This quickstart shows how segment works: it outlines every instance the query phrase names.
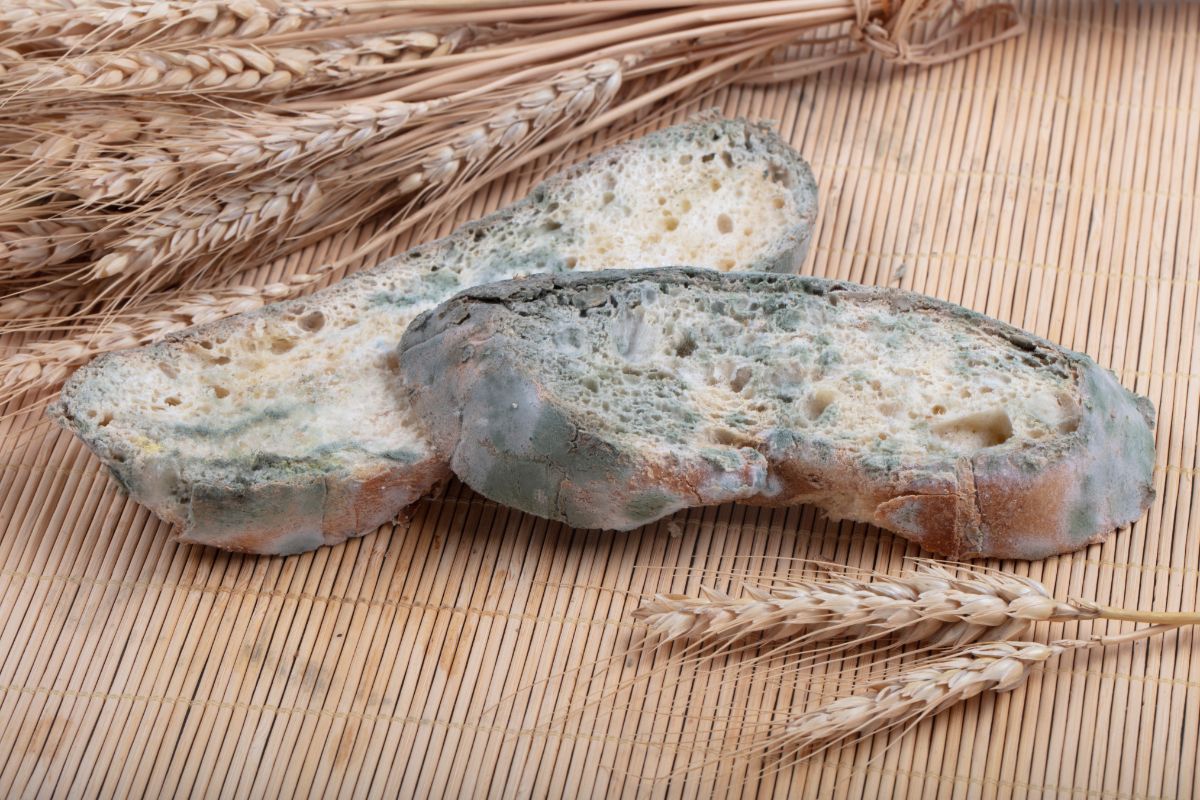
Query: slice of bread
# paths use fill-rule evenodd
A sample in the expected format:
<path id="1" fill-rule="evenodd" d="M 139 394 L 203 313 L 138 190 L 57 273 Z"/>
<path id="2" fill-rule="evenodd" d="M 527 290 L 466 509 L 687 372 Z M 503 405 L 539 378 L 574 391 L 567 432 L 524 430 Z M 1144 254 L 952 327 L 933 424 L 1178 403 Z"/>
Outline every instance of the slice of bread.
<path id="1" fill-rule="evenodd" d="M 528 274 L 684 262 L 719 269 L 793 271 L 805 255 L 816 208 L 816 187 L 806 163 L 770 130 L 744 121 L 713 120 L 681 125 L 611 149 L 540 185 L 525 199 L 428 246 L 421 247 L 313 295 L 185 331 L 155 345 L 101 356 L 71 378 L 51 412 L 86 442 L 133 497 L 176 526 L 185 541 L 256 553 L 296 553 L 376 529 L 449 474 L 397 389 L 395 350 L 404 328 L 419 313 L 471 285 Z"/>
<path id="2" fill-rule="evenodd" d="M 1088 358 L 961 307 L 915 294 L 806 277 L 662 269 L 535 277 L 468 290 L 412 322 L 398 352 L 405 389 L 456 475 L 490 499 L 583 528 L 632 529 L 682 508 L 736 501 L 770 505 L 814 503 L 839 518 L 875 523 L 949 557 L 1041 558 L 1081 547 L 1136 519 L 1153 498 L 1153 407 Z"/>

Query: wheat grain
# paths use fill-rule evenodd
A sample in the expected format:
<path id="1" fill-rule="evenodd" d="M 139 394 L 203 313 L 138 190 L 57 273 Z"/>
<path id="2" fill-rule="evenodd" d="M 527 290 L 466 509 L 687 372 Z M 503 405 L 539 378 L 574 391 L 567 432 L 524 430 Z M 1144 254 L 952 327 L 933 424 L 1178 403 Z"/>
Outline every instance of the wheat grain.
<path id="1" fill-rule="evenodd" d="M 101 228 L 100 221 L 83 218 L 66 220 L 50 219 L 31 220 L 0 228 L 0 260 L 15 265 L 21 265 L 31 269 L 64 264 L 88 252 L 100 239 L 97 235 Z"/>
<path id="2" fill-rule="evenodd" d="M 49 317 L 57 311 L 81 299 L 78 287 L 68 287 L 61 289 L 35 289 L 0 300 L 0 322 L 27 319 L 32 317 L 45 318 Z"/>
<path id="3" fill-rule="evenodd" d="M 487 164 L 510 155 L 543 138 L 551 130 L 597 114 L 612 105 L 622 85 L 623 71 L 638 63 L 638 57 L 628 56 L 621 60 L 607 59 L 558 74 L 543 88 L 524 93 L 508 104 L 493 111 L 473 115 L 483 120 L 458 133 L 450 144 L 436 145 L 418 161 L 418 168 L 405 174 L 400 181 L 402 191 L 411 192 L 454 183 L 477 173 Z"/>
<path id="4" fill-rule="evenodd" d="M 933 563 L 924 563 L 898 577 L 880 576 L 868 581 L 838 575 L 822 580 L 799 580 L 774 588 L 746 587 L 746 597 L 735 598 L 708 588 L 700 599 L 674 595 L 658 595 L 634 611 L 634 617 L 646 623 L 650 634 L 667 643 L 685 639 L 702 647 L 725 645 L 753 637 L 757 641 L 798 645 L 844 638 L 856 644 L 892 636 L 896 644 L 919 642 L 936 647 L 957 647 L 982 639 L 1006 640 L 1025 636 L 1034 622 L 1088 619 L 1100 615 L 1053 599 L 1041 583 L 1022 577 L 997 572 L 987 573 L 963 568 L 953 571 Z"/>

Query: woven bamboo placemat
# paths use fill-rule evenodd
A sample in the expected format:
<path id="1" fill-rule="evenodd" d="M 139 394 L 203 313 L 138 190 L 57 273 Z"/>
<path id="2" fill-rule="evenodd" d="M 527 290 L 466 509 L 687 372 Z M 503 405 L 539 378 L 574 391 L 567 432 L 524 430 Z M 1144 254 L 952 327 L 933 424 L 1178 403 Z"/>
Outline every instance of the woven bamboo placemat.
<path id="1" fill-rule="evenodd" d="M 457 484 L 417 505 L 411 520 L 341 546 L 287 559 L 241 557 L 173 544 L 166 526 L 124 497 L 77 441 L 44 425 L 16 437 L 36 417 L 21 414 L 4 421 L 0 508 L 0 796 L 675 796 L 1164 798 L 1197 796 L 1200 665 L 1189 631 L 1125 648 L 1066 655 L 1009 695 L 973 700 L 900 736 L 878 737 L 805 766 L 759 772 L 754 763 L 714 766 L 656 783 L 693 757 L 669 743 L 711 724 L 714 715 L 788 708 L 795 700 L 785 681 L 683 682 L 668 699 L 631 694 L 618 714 L 584 714 L 549 732 L 534 726 L 578 691 L 579 673 L 555 674 L 617 651 L 629 638 L 628 612 L 645 591 L 696 592 L 701 582 L 727 586 L 732 569 L 772 574 L 800 556 L 895 572 L 916 548 L 867 526 L 828 523 L 811 509 L 769 510 L 735 506 L 695 510 L 626 536 L 573 531 L 500 508 Z M 811 161 L 821 189 L 821 217 L 806 273 L 909 288 L 961 303 L 1092 355 L 1158 406 L 1156 501 L 1140 523 L 1070 557 L 1003 566 L 1044 581 L 1054 593 L 1149 609 L 1195 610 L 1200 563 L 1197 426 L 1200 416 L 1197 308 L 1200 291 L 1200 5 L 1068 1 L 1025 4 L 1028 35 L 944 67 L 894 70 L 874 59 L 779 88 L 726 90 L 715 101 L 725 112 L 772 120 Z M 548 164 L 474 197 L 445 228 L 515 199 Z M 354 241 L 327 242 L 257 273 L 263 283 L 349 251 Z M 691 697 L 685 718 L 648 713 Z M 1038 635 L 1078 635 L 1089 628 L 1059 625 Z"/>

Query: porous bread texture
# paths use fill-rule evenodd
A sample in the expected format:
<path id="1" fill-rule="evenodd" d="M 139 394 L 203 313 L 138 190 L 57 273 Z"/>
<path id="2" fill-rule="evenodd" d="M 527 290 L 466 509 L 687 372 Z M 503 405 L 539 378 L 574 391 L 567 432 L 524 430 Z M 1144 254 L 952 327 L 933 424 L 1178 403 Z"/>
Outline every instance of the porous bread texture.
<path id="1" fill-rule="evenodd" d="M 467 286 L 528 274 L 683 261 L 717 269 L 793 271 L 805 255 L 816 210 L 816 188 L 806 163 L 769 129 L 738 120 L 713 120 L 680 125 L 611 149 L 534 189 L 523 201 L 313 295 L 188 330 L 151 346 L 101 356 L 72 376 L 51 414 L 85 440 L 132 496 L 178 527 L 180 540 L 257 553 L 295 553 L 376 529 L 449 474 L 396 389 L 396 346 L 406 325 L 419 313 Z"/>
<path id="2" fill-rule="evenodd" d="M 491 499 L 580 528 L 631 529 L 690 506 L 736 501 L 772 505 L 815 503 L 837 517 L 878 524 L 953 559 L 983 556 L 1032 559 L 1077 549 L 1138 518 L 1153 497 L 1153 408 L 1087 357 L 963 308 L 920 295 L 813 278 L 662 269 L 538 277 L 468 290 L 415 320 L 400 343 L 404 387 L 457 476 Z"/>

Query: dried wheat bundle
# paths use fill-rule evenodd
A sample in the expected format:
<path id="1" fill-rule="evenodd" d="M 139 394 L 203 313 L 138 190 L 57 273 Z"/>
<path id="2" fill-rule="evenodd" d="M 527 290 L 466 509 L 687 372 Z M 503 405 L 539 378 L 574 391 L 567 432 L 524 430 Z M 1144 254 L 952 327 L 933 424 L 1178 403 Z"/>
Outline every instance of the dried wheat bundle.
<path id="1" fill-rule="evenodd" d="M 487 182 L 603 131 L 613 135 L 740 79 L 778 80 L 845 61 L 869 50 L 900 63 L 928 63 L 949 58 L 1019 32 L 1019 23 L 1007 2 L 965 7 L 951 0 L 769 0 L 753 4 L 705 0 L 590 0 L 583 2 L 297 0 L 15 0 L 0 11 L 0 315 L 21 330 L 53 330 L 59 339 L 12 352 L 0 365 L 20 364 L 21 387 L 50 389 L 99 342 L 124 346 L 147 313 L 162 314 L 168 291 L 217 293 L 241 271 L 377 216 L 387 221 L 367 247 L 377 249 L 431 218 Z"/>

